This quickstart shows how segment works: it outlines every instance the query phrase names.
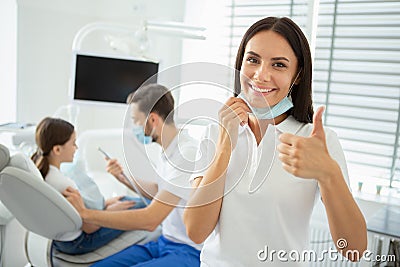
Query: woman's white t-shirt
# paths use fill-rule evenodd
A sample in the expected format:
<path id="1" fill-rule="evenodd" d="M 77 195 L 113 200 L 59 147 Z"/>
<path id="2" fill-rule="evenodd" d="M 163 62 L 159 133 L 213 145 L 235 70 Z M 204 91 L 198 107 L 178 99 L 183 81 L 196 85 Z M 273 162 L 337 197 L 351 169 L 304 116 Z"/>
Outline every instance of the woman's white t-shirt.
<path id="1" fill-rule="evenodd" d="M 277 126 L 269 126 L 266 133 L 258 147 L 251 129 L 246 125 L 239 128 L 239 134 L 237 144 L 232 153 L 228 167 L 225 188 L 225 193 L 218 223 L 213 232 L 205 242 L 201 255 L 202 266 L 220 267 L 251 266 L 308 266 L 308 261 L 294 260 L 296 251 L 300 253 L 308 249 L 308 242 L 310 218 L 315 201 L 320 199 L 317 181 L 313 179 L 306 179 L 295 177 L 283 169 L 276 147 L 279 143 L 278 137 L 280 133 L 290 133 L 300 136 L 309 136 L 314 125 L 301 123 L 290 116 Z M 205 170 L 195 174 L 196 177 L 204 175 L 207 166 L 213 159 L 219 129 L 219 125 L 212 125 L 207 128 L 207 133 L 200 146 L 201 160 L 196 168 Z M 327 144 L 330 155 L 337 161 L 341 168 L 344 177 L 348 184 L 348 175 L 344 155 L 336 134 L 332 130 L 325 128 Z M 278 253 L 281 249 L 287 254 L 278 257 Z"/>
<path id="2" fill-rule="evenodd" d="M 45 178 L 45 182 L 54 188 L 59 192 L 61 193 L 69 186 L 73 188 L 77 189 L 77 187 L 74 181 L 68 177 L 64 176 L 56 166 L 50 165 L 49 170 Z M 67 232 L 59 236 L 58 240 L 63 241 L 71 241 L 75 239 L 81 235 L 82 231 L 78 229 L 78 231 L 71 232 Z"/>

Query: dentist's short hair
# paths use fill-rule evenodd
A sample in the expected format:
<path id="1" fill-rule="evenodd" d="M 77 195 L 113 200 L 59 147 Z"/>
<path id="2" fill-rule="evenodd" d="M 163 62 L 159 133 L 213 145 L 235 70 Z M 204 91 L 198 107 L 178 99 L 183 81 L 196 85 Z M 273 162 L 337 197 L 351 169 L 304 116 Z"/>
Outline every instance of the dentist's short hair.
<path id="1" fill-rule="evenodd" d="M 149 84 L 139 88 L 135 91 L 128 95 L 127 100 L 128 104 L 136 103 L 140 111 L 144 113 L 148 116 L 152 112 L 158 114 L 167 124 L 174 123 L 174 99 L 170 91 L 165 86 L 158 84 Z"/>

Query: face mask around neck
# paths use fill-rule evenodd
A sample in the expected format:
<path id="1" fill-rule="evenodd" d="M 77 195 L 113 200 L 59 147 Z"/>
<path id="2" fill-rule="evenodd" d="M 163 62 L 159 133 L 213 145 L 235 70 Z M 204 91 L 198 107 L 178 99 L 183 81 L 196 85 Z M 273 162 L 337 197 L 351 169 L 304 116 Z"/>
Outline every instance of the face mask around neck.
<path id="1" fill-rule="evenodd" d="M 245 98 L 243 94 L 244 93 L 242 93 L 238 95 L 238 97 L 244 100 L 251 110 L 254 116 L 258 119 L 272 119 L 279 116 L 287 111 L 294 106 L 292 102 L 290 98 L 288 97 L 283 98 L 280 102 L 271 108 L 267 107 L 263 108 L 260 108 L 252 107 L 249 103 Z"/>

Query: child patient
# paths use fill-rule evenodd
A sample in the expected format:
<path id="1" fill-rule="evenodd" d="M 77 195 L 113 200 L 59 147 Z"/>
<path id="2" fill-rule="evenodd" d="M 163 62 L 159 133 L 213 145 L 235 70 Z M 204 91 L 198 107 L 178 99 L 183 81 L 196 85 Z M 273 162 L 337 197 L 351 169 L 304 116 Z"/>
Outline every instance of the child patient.
<path id="1" fill-rule="evenodd" d="M 36 143 L 38 147 L 32 158 L 47 183 L 61 193 L 69 186 L 83 191 L 87 188 L 79 188 L 75 182 L 70 178 L 62 174 L 60 167 L 61 163 L 66 162 L 72 162 L 77 148 L 76 142 L 76 134 L 73 125 L 66 121 L 59 119 L 47 117 L 42 120 L 38 125 L 36 129 Z M 81 254 L 91 252 L 108 243 L 120 235 L 124 231 L 101 227 L 91 224 L 83 223 L 81 229 L 75 232 L 68 232 L 62 235 L 60 239 L 53 242 L 55 248 L 63 253 L 72 254 Z M 99 207 L 108 210 L 125 210 L 131 208 L 141 208 L 145 206 L 143 202 L 138 198 L 132 198 L 120 196 L 103 201 L 102 195 L 97 202 L 105 203 Z M 79 174 L 77 178 L 88 179 L 92 179 L 85 174 Z M 82 198 L 90 195 L 82 192 Z M 93 199 L 88 199 L 88 203 L 93 202 Z M 86 180 L 83 184 L 89 184 Z"/>

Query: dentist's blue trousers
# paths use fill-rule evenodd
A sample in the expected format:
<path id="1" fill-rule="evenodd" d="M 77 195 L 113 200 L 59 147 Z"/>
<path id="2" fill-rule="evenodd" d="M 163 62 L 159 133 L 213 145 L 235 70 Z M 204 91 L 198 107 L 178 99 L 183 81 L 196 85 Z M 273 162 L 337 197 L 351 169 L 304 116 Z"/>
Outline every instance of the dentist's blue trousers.
<path id="1" fill-rule="evenodd" d="M 118 267 L 122 266 L 129 267 L 135 266 L 136 267 L 200 267 L 200 251 L 186 244 L 176 243 L 166 239 L 163 235 L 156 241 L 150 242 L 144 245 L 133 245 L 120 252 L 110 256 L 92 265 L 92 267 Z"/>

